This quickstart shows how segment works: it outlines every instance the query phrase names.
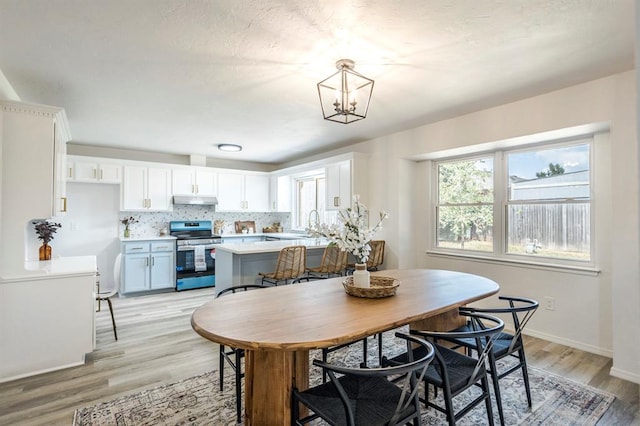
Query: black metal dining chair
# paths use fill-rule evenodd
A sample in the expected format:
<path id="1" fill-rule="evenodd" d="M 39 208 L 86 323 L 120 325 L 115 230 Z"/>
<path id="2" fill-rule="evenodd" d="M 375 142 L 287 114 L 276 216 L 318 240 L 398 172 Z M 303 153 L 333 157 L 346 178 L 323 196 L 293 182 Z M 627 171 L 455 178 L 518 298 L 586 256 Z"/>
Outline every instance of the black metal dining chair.
<path id="1" fill-rule="evenodd" d="M 433 345 L 419 338 L 402 333 L 396 333 L 397 338 L 405 340 L 409 355 L 405 362 L 382 368 L 354 368 L 330 364 L 314 359 L 313 364 L 323 369 L 330 376 L 330 381 L 302 391 L 294 387 L 292 391 L 292 424 L 303 425 L 319 417 L 332 425 L 403 425 L 410 422 L 415 426 L 420 425 L 419 385 L 434 355 Z M 311 410 L 311 414 L 300 419 L 300 403 Z M 412 346 L 420 348 L 420 357 L 413 359 L 411 350 Z M 388 379 L 394 377 L 394 382 Z"/>
<path id="2" fill-rule="evenodd" d="M 513 322 L 513 333 L 502 332 L 498 336 L 488 357 L 489 367 L 488 371 L 492 379 L 501 425 L 505 425 L 499 380 L 516 371 L 521 369 L 528 405 L 531 409 L 532 400 L 524 344 L 522 337 L 522 333 L 526 325 L 539 306 L 537 300 L 521 297 L 499 296 L 499 300 L 507 301 L 509 306 L 486 308 L 462 307 L 461 311 L 465 312 L 491 314 L 510 314 Z M 449 339 L 455 344 L 466 347 L 470 352 L 478 351 L 477 343 L 474 339 L 464 338 Z M 517 362 L 506 367 L 503 371 L 498 371 L 497 361 L 508 357 L 515 358 Z M 469 321 L 467 324 L 453 331 L 460 332 L 473 330 L 477 324 Z"/>
<path id="3" fill-rule="evenodd" d="M 236 412 L 237 418 L 237 422 L 240 423 L 242 418 L 241 408 L 242 410 L 241 388 L 242 384 L 241 381 L 244 376 L 241 362 L 245 355 L 245 350 L 233 348 L 220 344 L 219 347 L 219 388 L 222 392 L 224 383 L 224 366 L 226 361 L 234 371 L 235 375 Z M 234 286 L 224 289 L 217 293 L 216 298 L 229 294 L 244 291 L 267 288 L 267 286 L 256 284 L 247 284 Z"/>
<path id="4" fill-rule="evenodd" d="M 484 314 L 459 311 L 460 315 L 468 317 L 469 321 L 476 323 L 475 328 L 469 331 L 449 332 L 436 332 L 417 330 L 411 330 L 412 334 L 434 341 L 435 356 L 424 377 L 425 391 L 423 401 L 425 405 L 445 414 L 449 425 L 455 425 L 457 421 L 479 404 L 484 401 L 487 413 L 487 424 L 494 425 L 491 397 L 485 364 L 489 354 L 499 334 L 504 329 L 504 322 L 499 318 Z M 449 340 L 454 338 L 475 340 L 481 350 L 477 358 L 471 357 L 438 343 L 441 340 Z M 453 403 L 453 399 L 471 387 L 478 387 L 481 391 L 472 401 L 456 410 Z M 429 398 L 429 386 L 434 387 L 434 396 L 437 389 L 442 389 L 444 406 Z M 407 361 L 408 352 L 389 360 L 383 359 L 384 363 L 390 365 L 396 365 Z M 418 347 L 413 349 L 413 358 L 421 357 L 422 348 Z"/>

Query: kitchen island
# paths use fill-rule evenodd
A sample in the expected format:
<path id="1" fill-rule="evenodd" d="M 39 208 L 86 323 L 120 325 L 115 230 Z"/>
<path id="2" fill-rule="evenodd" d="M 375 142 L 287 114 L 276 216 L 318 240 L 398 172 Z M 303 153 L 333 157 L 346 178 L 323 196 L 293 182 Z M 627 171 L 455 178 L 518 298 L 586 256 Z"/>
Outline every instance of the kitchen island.
<path id="1" fill-rule="evenodd" d="M 253 284 L 260 281 L 258 272 L 271 272 L 275 270 L 278 254 L 283 247 L 299 245 L 307 246 L 307 267 L 319 266 L 321 261 L 324 249 L 329 243 L 324 239 L 304 238 L 296 240 L 263 241 L 248 243 L 225 243 L 216 246 L 216 293 L 231 286 L 243 284 Z"/>

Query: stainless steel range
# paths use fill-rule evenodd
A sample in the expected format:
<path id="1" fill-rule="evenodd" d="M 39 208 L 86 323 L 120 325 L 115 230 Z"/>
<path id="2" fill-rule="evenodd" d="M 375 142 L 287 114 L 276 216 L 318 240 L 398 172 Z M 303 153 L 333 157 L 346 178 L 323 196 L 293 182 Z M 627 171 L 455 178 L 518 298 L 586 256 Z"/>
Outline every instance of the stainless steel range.
<path id="1" fill-rule="evenodd" d="M 220 237 L 212 234 L 212 222 L 207 220 L 200 221 L 170 221 L 170 235 L 177 237 L 176 246 L 176 291 L 183 290 L 215 286 L 215 245 L 222 242 Z"/>

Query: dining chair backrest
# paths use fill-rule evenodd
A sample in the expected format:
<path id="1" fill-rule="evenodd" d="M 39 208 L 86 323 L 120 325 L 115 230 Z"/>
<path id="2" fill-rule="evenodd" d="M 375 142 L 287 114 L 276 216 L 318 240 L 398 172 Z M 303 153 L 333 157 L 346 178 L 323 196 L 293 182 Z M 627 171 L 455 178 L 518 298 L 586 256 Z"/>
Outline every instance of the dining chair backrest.
<path id="1" fill-rule="evenodd" d="M 263 285 L 257 284 L 241 284 L 243 285 L 238 285 L 226 288 L 221 290 L 216 294 L 215 298 L 218 298 L 224 295 L 239 292 L 251 290 L 256 289 L 260 289 L 268 287 Z"/>
<path id="2" fill-rule="evenodd" d="M 290 246 L 282 248 L 279 253 L 274 274 L 272 278 L 276 280 L 282 280 L 293 279 L 304 274 L 306 267 L 306 246 L 299 245 L 297 246 Z"/>
<path id="3" fill-rule="evenodd" d="M 481 373 L 495 342 L 504 328 L 504 323 L 500 318 L 482 313 L 464 311 L 461 308 L 458 315 L 467 317 L 473 326 L 463 331 L 447 331 L 441 332 L 417 330 L 412 332 L 424 338 L 435 339 L 436 342 L 440 340 L 446 340 L 453 341 L 467 339 L 476 341 L 476 348 L 482 348 L 477 352 L 476 364 L 472 374 L 468 378 L 469 385 L 477 381 L 477 375 Z M 441 358 L 438 350 L 441 346 L 436 344 L 436 358 L 444 371 L 447 370 L 444 359 Z"/>
<path id="4" fill-rule="evenodd" d="M 522 338 L 522 332 L 530 319 L 539 307 L 539 302 L 530 298 L 505 296 L 499 296 L 499 300 L 503 300 L 509 303 L 509 307 L 476 308 L 474 307 L 461 307 L 461 311 L 478 313 L 497 314 L 511 314 L 514 329 L 514 333 L 508 351 L 512 352 L 515 346 L 521 344 Z"/>
<path id="5" fill-rule="evenodd" d="M 412 424 L 418 424 L 420 417 L 419 387 L 435 354 L 434 345 L 415 336 L 397 332 L 395 338 L 406 341 L 406 349 L 409 356 L 404 362 L 389 366 L 377 368 L 354 368 L 342 365 L 331 364 L 315 359 L 312 364 L 319 367 L 328 374 L 333 386 L 322 385 L 302 391 L 293 388 L 293 398 L 292 411 L 295 424 L 306 424 L 307 421 L 320 417 L 331 424 L 342 424 L 346 425 L 369 424 L 402 425 L 412 420 Z M 310 408 L 315 414 L 299 421 L 299 412 L 298 401 Z M 420 356 L 413 357 L 413 347 L 419 348 Z"/>

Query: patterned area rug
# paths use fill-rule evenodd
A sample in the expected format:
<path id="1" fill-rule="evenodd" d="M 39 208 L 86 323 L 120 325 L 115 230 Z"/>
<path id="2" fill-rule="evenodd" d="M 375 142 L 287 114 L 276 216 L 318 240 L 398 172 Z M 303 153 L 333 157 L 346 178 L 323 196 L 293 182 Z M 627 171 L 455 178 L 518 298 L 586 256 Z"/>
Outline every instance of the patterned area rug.
<path id="1" fill-rule="evenodd" d="M 213 371 L 204 374 L 78 410 L 74 414 L 74 426 L 112 426 L 179 425 L 235 425 L 235 402 L 233 377 L 230 373 L 225 379 L 223 392 L 219 392 L 218 371 Z M 528 408 L 521 373 L 513 373 L 500 381 L 506 425 L 594 425 L 614 400 L 613 396 L 533 367 L 529 367 L 533 405 L 532 410 Z M 361 344 L 356 344 L 331 354 L 330 362 L 357 365 L 361 356 Z M 459 421 L 460 425 L 487 424 L 485 407 L 482 403 Z M 423 411 L 422 425 L 442 425 L 447 423 L 444 415 L 431 409 Z M 401 350 L 390 335 L 385 334 L 384 352 L 390 355 Z M 376 339 L 369 339 L 370 362 L 375 363 L 377 356 Z M 459 404 L 472 399 L 474 388 L 459 396 L 453 401 Z M 311 385 L 318 384 L 321 379 L 318 368 L 311 369 Z M 494 421 L 499 424 L 497 408 L 494 401 Z M 319 351 L 312 351 L 310 358 L 320 358 Z"/>

